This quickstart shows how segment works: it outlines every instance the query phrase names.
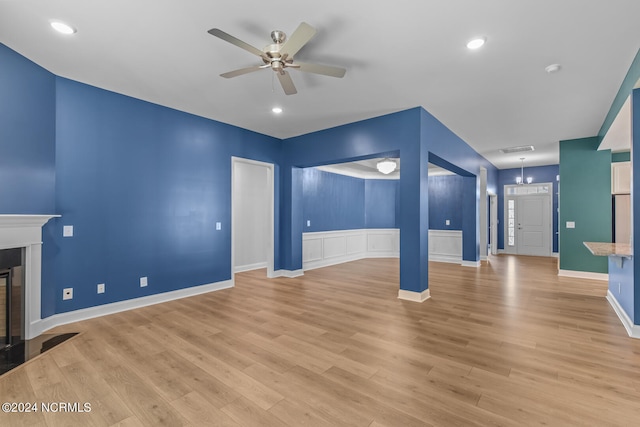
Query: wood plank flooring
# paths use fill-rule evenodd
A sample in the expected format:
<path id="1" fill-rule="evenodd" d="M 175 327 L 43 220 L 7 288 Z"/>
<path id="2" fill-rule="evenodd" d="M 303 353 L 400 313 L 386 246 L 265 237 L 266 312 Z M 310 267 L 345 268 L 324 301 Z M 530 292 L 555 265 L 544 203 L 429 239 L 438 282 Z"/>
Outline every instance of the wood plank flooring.
<path id="1" fill-rule="evenodd" d="M 605 282 L 558 277 L 556 259 L 500 255 L 476 269 L 441 263 L 430 263 L 431 299 L 421 304 L 397 300 L 399 269 L 398 259 L 369 259 L 311 271 L 296 279 L 266 279 L 264 270 L 237 274 L 235 288 L 125 312 L 58 328 L 54 332 L 78 331 L 82 333 L 0 378 L 1 402 L 89 402 L 91 412 L 0 413 L 1 426 L 183 426 L 452 426 L 590 425 L 633 426 L 640 425 L 640 340 L 630 339 L 606 299 Z"/>

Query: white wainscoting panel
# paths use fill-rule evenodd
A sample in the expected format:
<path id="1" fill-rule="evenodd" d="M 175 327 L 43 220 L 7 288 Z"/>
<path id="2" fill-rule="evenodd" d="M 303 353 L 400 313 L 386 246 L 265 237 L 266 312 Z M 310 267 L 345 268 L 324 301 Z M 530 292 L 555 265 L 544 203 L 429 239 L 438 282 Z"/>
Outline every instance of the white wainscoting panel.
<path id="1" fill-rule="evenodd" d="M 303 233 L 303 270 L 308 270 L 342 263 L 365 258 L 399 257 L 400 234 L 398 229 L 361 229 Z M 462 264 L 462 230 L 429 230 L 429 261 L 448 262 Z"/>
<path id="2" fill-rule="evenodd" d="M 399 257 L 399 229 L 361 229 L 359 230 L 346 230 L 303 233 L 303 270 L 308 270 L 342 263 L 365 258 L 382 257 Z"/>
<path id="3" fill-rule="evenodd" d="M 462 261 L 462 230 L 429 230 L 429 260 L 434 261 L 456 263 L 460 264 Z"/>
<path id="4" fill-rule="evenodd" d="M 340 257 L 344 257 L 347 253 L 346 242 L 346 236 L 342 235 L 343 236 L 328 236 L 324 238 L 322 243 L 323 249 L 323 255 L 322 253 L 324 259 Z"/>

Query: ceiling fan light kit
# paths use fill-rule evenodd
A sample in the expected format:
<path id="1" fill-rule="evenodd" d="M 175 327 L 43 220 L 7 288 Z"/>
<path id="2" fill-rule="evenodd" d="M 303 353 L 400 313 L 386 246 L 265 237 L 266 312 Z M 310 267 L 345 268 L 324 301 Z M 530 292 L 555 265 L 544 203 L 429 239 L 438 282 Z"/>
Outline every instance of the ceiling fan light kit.
<path id="1" fill-rule="evenodd" d="M 286 68 L 293 68 L 301 71 L 333 77 L 341 78 L 346 74 L 346 69 L 338 67 L 316 64 L 294 62 L 294 57 L 302 47 L 306 45 L 316 33 L 316 29 L 303 21 L 288 39 L 283 31 L 275 30 L 270 33 L 273 43 L 261 50 L 217 28 L 210 29 L 208 33 L 245 50 L 261 58 L 264 64 L 238 69 L 220 75 L 225 78 L 231 78 L 268 68 L 272 69 L 276 74 L 285 94 L 290 95 L 296 94 L 297 90 Z"/>

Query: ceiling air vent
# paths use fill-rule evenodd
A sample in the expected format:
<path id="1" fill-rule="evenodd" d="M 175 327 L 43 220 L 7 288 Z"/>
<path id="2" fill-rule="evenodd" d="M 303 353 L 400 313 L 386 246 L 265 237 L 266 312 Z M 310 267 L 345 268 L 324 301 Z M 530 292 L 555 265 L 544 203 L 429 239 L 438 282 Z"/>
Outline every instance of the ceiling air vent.
<path id="1" fill-rule="evenodd" d="M 505 154 L 510 154 L 514 153 L 523 152 L 534 151 L 534 146 L 530 145 L 526 145 L 524 146 L 519 146 L 500 149 L 499 151 Z"/>

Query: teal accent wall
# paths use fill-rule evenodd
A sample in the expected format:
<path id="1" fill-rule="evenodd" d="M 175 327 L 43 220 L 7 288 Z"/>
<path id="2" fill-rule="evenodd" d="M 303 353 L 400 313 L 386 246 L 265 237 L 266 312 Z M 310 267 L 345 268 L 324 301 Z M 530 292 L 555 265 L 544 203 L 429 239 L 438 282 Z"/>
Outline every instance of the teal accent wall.
<path id="1" fill-rule="evenodd" d="M 612 153 L 611 156 L 611 162 L 613 163 L 630 161 L 631 159 L 631 153 L 629 152 L 620 152 L 618 153 Z"/>
<path id="2" fill-rule="evenodd" d="M 607 258 L 592 255 L 583 244 L 584 241 L 611 242 L 612 217 L 611 206 L 611 155 L 610 150 L 596 151 L 600 141 L 598 137 L 560 141 L 560 240 L 559 244 L 560 258 L 560 269 L 601 273 L 608 273 Z M 575 229 L 566 229 L 566 221 L 575 221 Z"/>

